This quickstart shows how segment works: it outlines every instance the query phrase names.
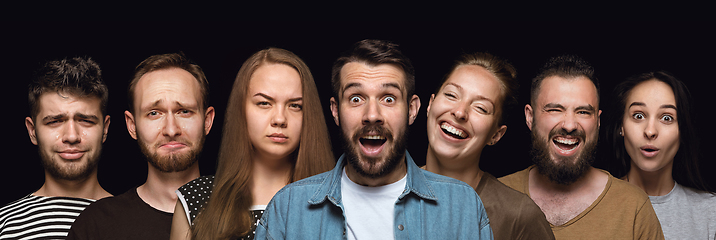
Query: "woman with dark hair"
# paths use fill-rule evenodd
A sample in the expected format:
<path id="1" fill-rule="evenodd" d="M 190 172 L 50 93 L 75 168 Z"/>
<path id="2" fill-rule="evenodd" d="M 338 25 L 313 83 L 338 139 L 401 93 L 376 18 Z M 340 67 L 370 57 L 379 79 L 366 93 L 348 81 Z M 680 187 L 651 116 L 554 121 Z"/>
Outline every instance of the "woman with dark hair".
<path id="1" fill-rule="evenodd" d="M 202 177 L 185 185 L 177 191 L 179 197 L 172 225 L 172 239 L 252 239 L 257 220 L 261 218 L 263 210 L 275 193 L 287 184 L 331 169 L 335 163 L 317 89 L 307 65 L 296 55 L 283 49 L 269 48 L 256 53 L 244 62 L 235 80 L 227 106 L 216 176 Z"/>
<path id="2" fill-rule="evenodd" d="M 690 93 L 683 83 L 667 72 L 660 71 L 637 75 L 620 84 L 615 88 L 613 109 L 618 112 L 610 119 L 611 125 L 607 132 L 607 138 L 612 140 L 615 154 L 620 166 L 615 175 L 643 189 L 649 196 L 660 223 L 666 239 L 714 239 L 716 235 L 716 195 L 706 187 L 699 171 L 698 142 L 693 121 Z"/>
<path id="3" fill-rule="evenodd" d="M 542 211 L 527 195 L 512 189 L 499 181 L 489 173 L 483 172 L 480 168 L 481 153 L 486 146 L 496 144 L 506 132 L 507 128 L 505 124 L 508 109 L 517 104 L 516 98 L 518 86 L 515 68 L 506 61 L 487 53 L 463 54 L 456 62 L 436 93 L 431 96 L 427 112 L 427 133 L 429 141 L 425 169 L 429 171 L 464 181 L 473 187 L 480 197 L 486 210 L 495 239 L 554 239 L 553 233 Z"/>

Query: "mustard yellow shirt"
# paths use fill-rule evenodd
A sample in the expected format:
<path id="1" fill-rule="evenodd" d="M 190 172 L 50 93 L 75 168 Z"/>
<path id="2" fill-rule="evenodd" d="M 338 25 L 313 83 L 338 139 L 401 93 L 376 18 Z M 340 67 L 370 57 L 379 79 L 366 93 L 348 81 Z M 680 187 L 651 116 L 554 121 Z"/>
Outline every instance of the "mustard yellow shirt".
<path id="1" fill-rule="evenodd" d="M 602 193 L 590 206 L 577 216 L 561 226 L 550 225 L 556 239 L 654 239 L 659 240 L 664 239 L 660 224 L 647 195 L 639 188 L 614 177 L 606 171 L 600 170 L 608 175 L 608 181 Z M 535 166 L 531 166 L 523 170 L 498 179 L 504 184 L 516 190 L 529 195 L 529 171 Z"/>

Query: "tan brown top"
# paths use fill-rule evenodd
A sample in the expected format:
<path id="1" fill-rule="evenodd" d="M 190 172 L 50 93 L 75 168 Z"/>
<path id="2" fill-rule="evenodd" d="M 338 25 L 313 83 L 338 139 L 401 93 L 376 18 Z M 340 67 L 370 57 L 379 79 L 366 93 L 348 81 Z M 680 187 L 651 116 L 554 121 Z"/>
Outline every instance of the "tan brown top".
<path id="1" fill-rule="evenodd" d="M 499 181 L 489 173 L 485 172 L 481 178 L 479 184 L 475 189 L 482 201 L 487 213 L 493 233 L 494 239 L 499 240 L 532 239 L 555 239 L 549 224 L 540 208 L 525 194 L 517 191 L 507 186 Z"/>
<path id="2" fill-rule="evenodd" d="M 609 175 L 608 181 L 601 195 L 583 212 L 564 224 L 559 226 L 550 225 L 557 240 L 558 239 L 664 239 L 660 224 L 647 195 L 640 189 L 624 181 L 615 178 L 605 170 L 599 170 Z M 529 196 L 529 171 L 535 166 L 531 166 L 526 169 L 498 179 L 506 185 Z"/>

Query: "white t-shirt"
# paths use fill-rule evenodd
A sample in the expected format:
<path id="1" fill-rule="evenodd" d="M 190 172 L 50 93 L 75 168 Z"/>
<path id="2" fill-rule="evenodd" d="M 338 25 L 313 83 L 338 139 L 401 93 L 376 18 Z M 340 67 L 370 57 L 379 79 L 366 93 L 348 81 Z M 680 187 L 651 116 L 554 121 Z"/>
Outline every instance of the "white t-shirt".
<path id="1" fill-rule="evenodd" d="M 404 190 L 407 181 L 405 176 L 400 180 L 394 183 L 377 187 L 370 187 L 359 185 L 350 180 L 347 176 L 344 168 L 341 181 L 341 189 L 344 212 L 346 217 L 346 235 L 349 240 L 358 239 L 394 239 L 394 207 L 397 200 Z"/>
<path id="2" fill-rule="evenodd" d="M 710 193 L 698 191 L 687 187 L 682 186 L 676 183 L 673 189 L 667 195 L 661 196 L 649 196 L 650 200 L 660 222 L 665 239 L 706 239 L 713 240 L 716 236 L 716 195 Z"/>

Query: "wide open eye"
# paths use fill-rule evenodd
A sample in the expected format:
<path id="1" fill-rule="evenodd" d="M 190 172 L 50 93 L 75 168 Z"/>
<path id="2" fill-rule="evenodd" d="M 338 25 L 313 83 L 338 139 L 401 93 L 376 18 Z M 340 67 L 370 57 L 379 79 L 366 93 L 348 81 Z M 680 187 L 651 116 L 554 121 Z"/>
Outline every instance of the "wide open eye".
<path id="1" fill-rule="evenodd" d="M 636 120 L 643 120 L 645 117 L 643 113 L 641 113 L 637 112 L 639 113 L 635 113 L 631 116 Z"/>
<path id="2" fill-rule="evenodd" d="M 358 104 L 362 102 L 364 100 L 361 97 L 357 96 L 352 96 L 349 98 L 349 102 L 354 104 Z"/>

